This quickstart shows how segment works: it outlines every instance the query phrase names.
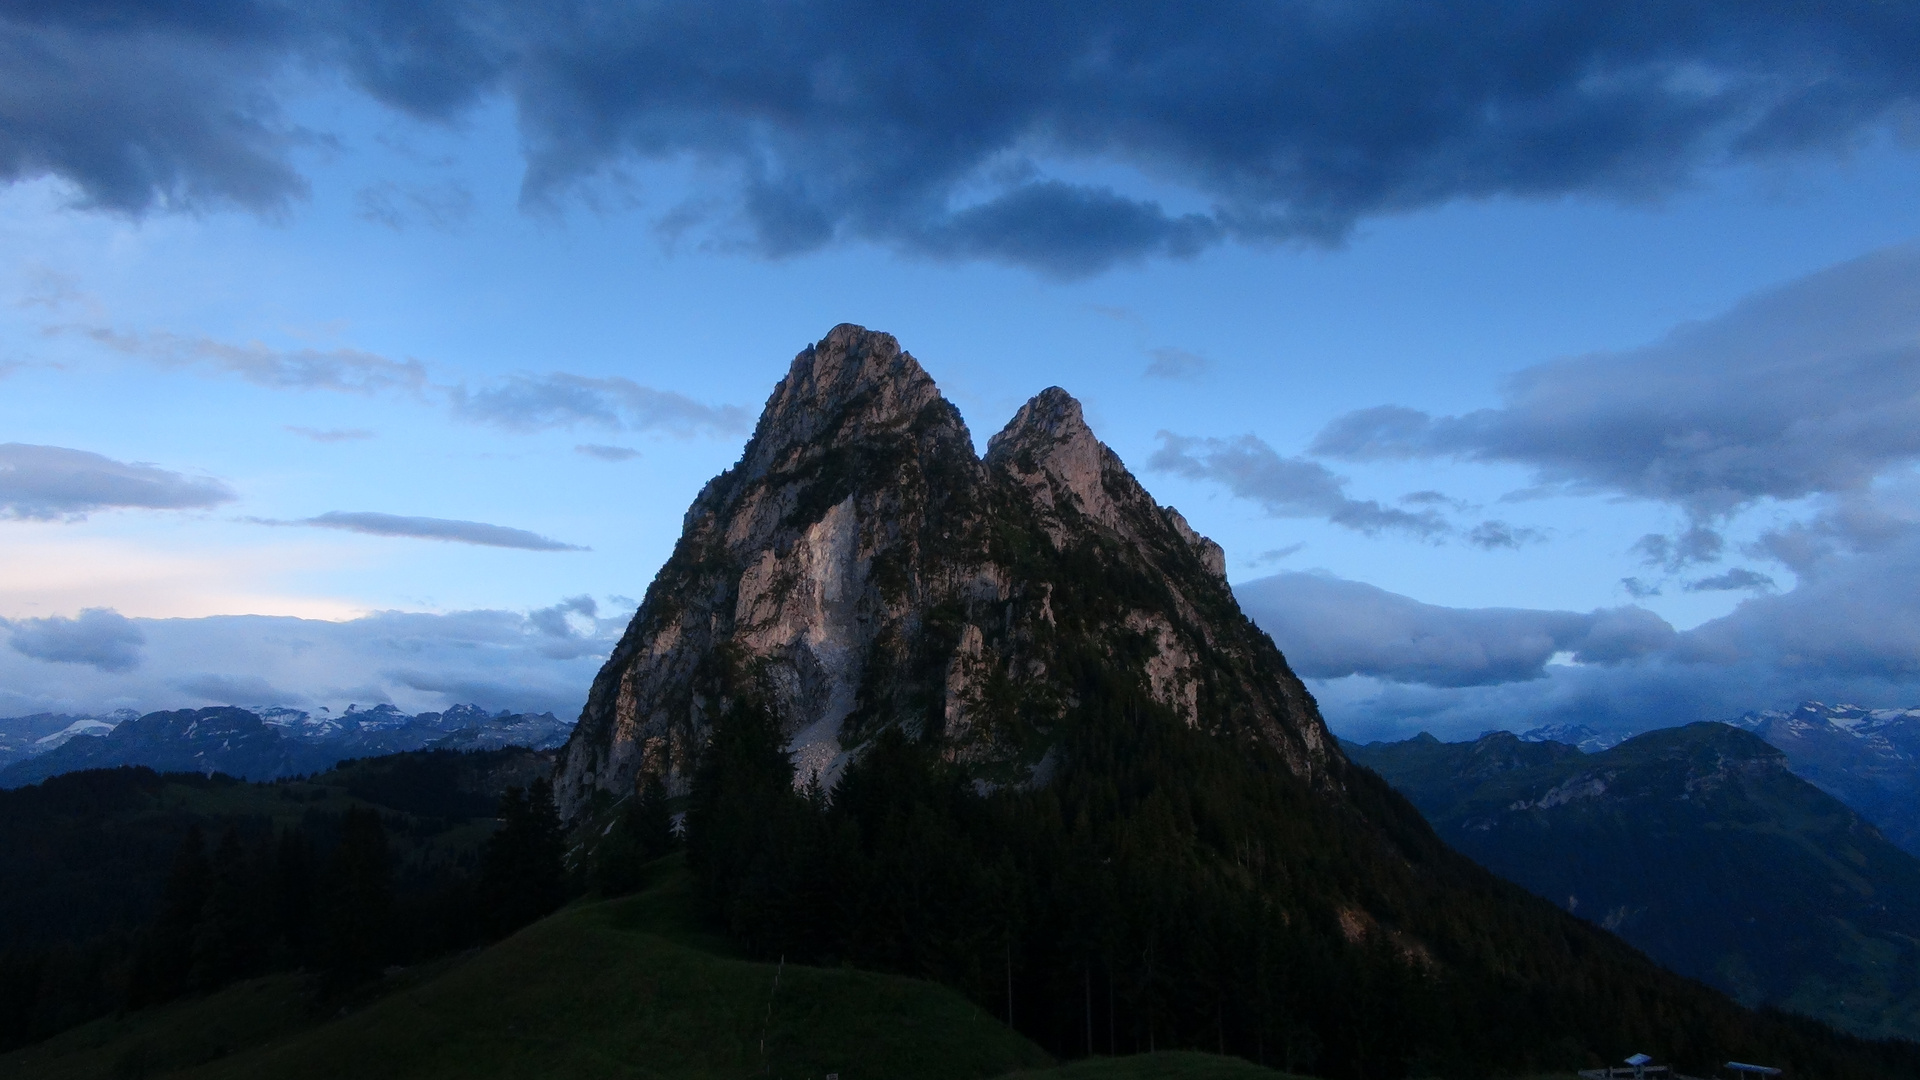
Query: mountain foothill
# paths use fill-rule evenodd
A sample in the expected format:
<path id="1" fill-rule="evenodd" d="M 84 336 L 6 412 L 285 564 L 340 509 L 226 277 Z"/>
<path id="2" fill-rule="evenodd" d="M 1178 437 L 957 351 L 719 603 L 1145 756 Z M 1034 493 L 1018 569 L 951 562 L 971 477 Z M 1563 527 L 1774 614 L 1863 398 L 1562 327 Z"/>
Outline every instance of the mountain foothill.
<path id="1" fill-rule="evenodd" d="M 1911 1012 L 1920 869 L 1876 828 L 1793 774 L 1761 736 L 1727 726 L 1650 733 L 1609 749 L 1494 735 L 1473 744 L 1341 745 L 1281 652 L 1235 602 L 1221 549 L 1145 491 L 1059 387 L 1036 394 L 979 452 L 961 415 L 893 336 L 843 324 L 793 358 L 737 463 L 708 483 L 570 731 L 549 717 L 486 720 L 549 741 L 528 750 L 432 739 L 305 766 L 300 722 L 234 708 L 148 714 L 13 761 L 0 858 L 67 867 L 18 899 L 49 926 L 36 950 L 15 942 L 0 976 L 18 1076 L 74 1075 L 86 1060 L 184 1076 L 340 1075 L 329 1063 L 377 1053 L 383 1075 L 825 1075 L 999 1076 L 1075 1058 L 1058 1076 L 1561 1076 L 1644 1052 L 1700 1076 L 1731 1060 L 1769 1062 L 1804 1080 L 1920 1076 Z M 303 1002 L 198 1050 L 142 1018 L 246 1014 L 242 996 Z M 144 767 L 97 753 L 213 731 L 252 756 L 230 769 L 193 754 Z M 138 884 L 111 910 L 62 910 L 101 865 Z M 1871 1004 L 1822 1010 L 1818 995 L 1840 985 L 1877 987 Z M 1708 925 L 1712 900 L 1739 896 L 1752 923 Z"/>

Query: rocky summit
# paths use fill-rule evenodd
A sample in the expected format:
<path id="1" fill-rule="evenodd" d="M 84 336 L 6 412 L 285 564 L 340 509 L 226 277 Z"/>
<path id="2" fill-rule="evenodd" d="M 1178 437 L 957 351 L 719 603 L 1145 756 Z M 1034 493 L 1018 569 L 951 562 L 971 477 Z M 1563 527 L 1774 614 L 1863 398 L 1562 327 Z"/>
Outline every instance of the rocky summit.
<path id="1" fill-rule="evenodd" d="M 564 813 L 577 813 L 596 790 L 623 796 L 652 775 L 682 793 L 713 720 L 748 700 L 776 713 L 803 782 L 831 783 L 865 744 L 890 727 L 933 741 L 986 786 L 1044 783 L 1054 762 L 1052 734 L 1077 707 L 1088 678 L 1129 680 L 1189 725 L 1274 748 L 1293 772 L 1319 787 L 1337 783 L 1339 753 L 1310 696 L 1268 637 L 1241 613 L 1226 583 L 1222 549 L 1150 496 L 1087 426 L 1079 403 L 1061 388 L 1046 389 L 1022 407 L 979 457 L 963 419 L 916 360 L 887 334 L 843 324 L 798 355 L 772 394 L 739 463 L 708 483 L 687 512 L 682 537 L 596 681 L 558 770 L 557 791 Z"/>

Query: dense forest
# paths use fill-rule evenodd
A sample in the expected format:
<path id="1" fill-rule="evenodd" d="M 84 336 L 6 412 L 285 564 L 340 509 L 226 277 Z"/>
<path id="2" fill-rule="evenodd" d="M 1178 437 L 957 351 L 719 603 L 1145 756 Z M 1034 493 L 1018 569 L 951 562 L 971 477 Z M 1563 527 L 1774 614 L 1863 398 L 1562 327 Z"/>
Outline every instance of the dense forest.
<path id="1" fill-rule="evenodd" d="M 796 786 L 780 733 L 766 711 L 744 698 L 719 721 L 696 781 L 687 823 L 688 856 L 713 916 L 757 958 L 865 967 L 924 976 L 956 987 L 1062 1057 L 1197 1047 L 1326 1077 L 1477 1076 L 1600 1065 L 1642 1050 L 1705 1074 L 1730 1058 L 1771 1062 L 1802 1078 L 1920 1076 L 1920 1045 L 1864 1042 L 1788 1014 L 1747 1012 L 1709 989 L 1665 972 L 1616 939 L 1494 877 L 1441 843 L 1411 806 L 1368 770 L 1348 771 L 1349 806 L 1335 805 L 1296 780 L 1276 756 L 1189 728 L 1160 707 L 1116 689 L 1067 731 L 1053 782 L 1038 790 L 984 790 L 927 744 L 893 731 L 880 736 L 831 791 Z"/>
<path id="2" fill-rule="evenodd" d="M 93 1017 L 168 1001 L 274 971 L 309 971 L 316 1007 L 339 1001 L 395 965 L 409 965 L 496 939 L 557 908 L 566 897 L 562 835 L 549 784 L 540 776 L 497 797 L 484 793 L 486 779 L 528 772 L 525 750 L 467 754 L 439 751 L 352 762 L 314 779 L 253 786 L 223 775 L 163 774 L 136 767 L 78 772 L 0 795 L 0 861 L 8 883 L 0 898 L 11 917 L 0 953 L 0 1051 L 31 1043 Z"/>

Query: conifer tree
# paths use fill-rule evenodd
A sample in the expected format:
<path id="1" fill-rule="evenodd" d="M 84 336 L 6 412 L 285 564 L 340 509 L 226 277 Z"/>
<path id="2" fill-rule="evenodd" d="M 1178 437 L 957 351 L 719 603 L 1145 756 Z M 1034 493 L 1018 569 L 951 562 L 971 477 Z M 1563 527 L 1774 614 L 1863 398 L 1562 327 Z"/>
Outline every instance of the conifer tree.
<path id="1" fill-rule="evenodd" d="M 190 826 L 178 849 L 165 888 L 160 911 L 142 939 L 129 985 L 129 1003 L 136 1006 L 168 1000 L 186 991 L 193 957 L 193 938 L 209 894 L 212 876 L 203 834 L 198 824 Z"/>
<path id="2" fill-rule="evenodd" d="M 501 827 L 488 842 L 483 861 L 480 890 L 484 924 L 493 935 L 503 936 L 557 909 L 565 898 L 564 841 L 550 782 L 538 778 L 526 789 L 510 788 L 500 802 Z"/>
<path id="3" fill-rule="evenodd" d="M 311 958 L 314 934 L 315 879 L 312 846 L 305 831 L 296 827 L 282 831 L 275 846 L 268 888 L 272 906 L 273 929 L 270 962 L 279 967 L 297 967 Z"/>
<path id="4" fill-rule="evenodd" d="M 674 832 L 665 788 L 659 777 L 649 775 L 636 793 L 628 799 L 598 848 L 595 860 L 595 884 L 604 895 L 615 896 L 635 891 L 645 884 L 645 865 L 674 849 L 679 841 Z"/>
<path id="5" fill-rule="evenodd" d="M 391 954 L 390 934 L 393 904 L 391 859 L 384 827 L 377 810 L 354 808 L 343 814 L 340 840 L 330 859 L 323 887 L 321 923 L 320 961 L 328 991 L 342 990 L 377 976 Z"/>
<path id="6" fill-rule="evenodd" d="M 257 894 L 258 870 L 234 827 L 227 828 L 211 859 L 206 901 L 192 937 L 192 958 L 188 981 L 195 991 L 206 992 L 257 972 L 259 959 L 259 907 Z"/>

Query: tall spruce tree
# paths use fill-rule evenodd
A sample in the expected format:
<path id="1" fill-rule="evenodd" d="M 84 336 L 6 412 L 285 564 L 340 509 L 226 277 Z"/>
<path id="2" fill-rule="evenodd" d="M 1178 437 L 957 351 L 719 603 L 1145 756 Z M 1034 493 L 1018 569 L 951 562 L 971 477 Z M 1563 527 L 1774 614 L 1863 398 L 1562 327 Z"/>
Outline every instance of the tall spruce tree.
<path id="1" fill-rule="evenodd" d="M 353 807 L 342 816 L 340 839 L 331 856 L 323 883 L 319 959 L 327 991 L 336 992 L 377 977 L 390 957 L 393 904 L 391 857 L 385 830 L 378 811 Z"/>
<path id="2" fill-rule="evenodd" d="M 604 895 L 615 896 L 636 891 L 646 883 L 646 865 L 677 847 L 665 786 L 658 777 L 649 774 L 634 795 L 628 798 L 619 815 L 601 842 L 595 857 L 595 884 Z"/>
<path id="3" fill-rule="evenodd" d="M 499 806 L 501 827 L 488 841 L 483 860 L 480 891 L 484 927 L 494 936 L 503 936 L 557 909 L 565 899 L 564 840 L 549 781 L 537 778 L 527 789 L 509 788 Z"/>
<path id="4" fill-rule="evenodd" d="M 175 856 L 164 891 L 160 911 L 141 939 L 129 985 L 129 1003 L 134 1007 L 168 1000 L 187 991 L 193 959 L 194 936 L 211 888 L 212 872 L 202 831 L 197 824 L 189 827 Z"/>
<path id="5" fill-rule="evenodd" d="M 262 959 L 258 861 L 245 848 L 236 828 L 228 827 L 213 854 L 206 900 L 192 938 L 192 959 L 188 982 L 195 991 L 208 992 L 236 979 L 256 974 Z"/>

